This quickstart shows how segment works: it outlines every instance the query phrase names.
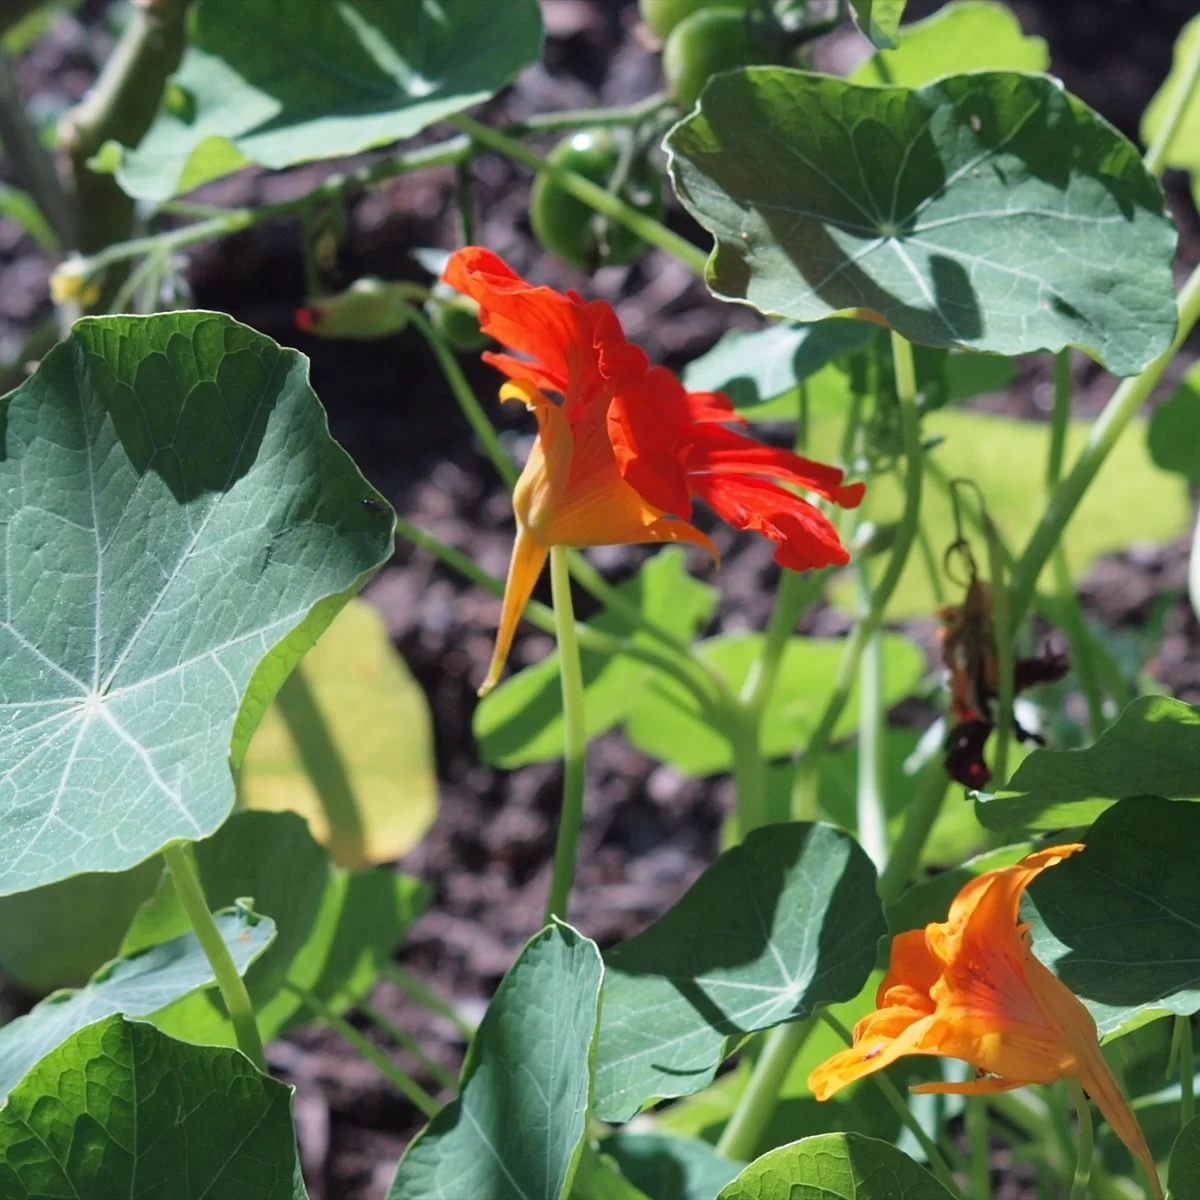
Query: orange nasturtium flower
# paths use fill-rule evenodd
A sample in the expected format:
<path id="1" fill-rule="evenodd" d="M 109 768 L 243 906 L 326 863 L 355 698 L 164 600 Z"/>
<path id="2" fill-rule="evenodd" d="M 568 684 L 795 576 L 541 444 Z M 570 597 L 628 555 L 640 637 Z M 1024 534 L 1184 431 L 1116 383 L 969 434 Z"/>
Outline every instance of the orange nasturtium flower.
<path id="1" fill-rule="evenodd" d="M 962 888 L 950 907 L 948 920 L 897 935 L 892 944 L 890 967 L 877 992 L 877 1010 L 862 1018 L 854 1028 L 853 1045 L 814 1069 L 807 1082 L 815 1097 L 822 1102 L 857 1079 L 882 1069 L 907 1054 L 959 1058 L 976 1068 L 976 1079 L 960 1083 L 927 1083 L 911 1088 L 915 1092 L 986 1094 L 1073 1077 L 1093 1099 L 1114 1131 L 1146 1169 L 1158 1197 L 1162 1196 L 1153 1160 L 1136 1119 L 1101 1053 L 1095 1022 L 1081 1001 L 1031 953 L 1027 924 L 1017 923 L 1021 895 L 1037 875 L 1085 847 L 1075 843 L 1038 850 L 1015 865 L 979 874 Z"/>
<path id="2" fill-rule="evenodd" d="M 514 353 L 487 353 L 483 357 L 509 377 L 499 396 L 523 402 L 536 417 L 539 435 L 512 497 L 517 529 L 494 656 L 481 695 L 497 683 L 517 624 L 553 545 L 580 547 L 623 543 L 690 542 L 717 554 L 710 540 L 689 523 L 695 496 L 735 527 L 758 531 L 777 543 L 776 562 L 795 570 L 846 564 L 849 557 L 829 519 L 792 488 L 812 492 L 844 507 L 858 506 L 864 485 L 842 485 L 842 471 L 749 439 L 728 426 L 743 422 L 723 393 L 689 393 L 667 369 L 650 366 L 644 353 L 627 341 L 610 304 L 527 284 L 492 251 L 469 246 L 450 256 L 443 281 L 478 302 L 481 329 Z"/>

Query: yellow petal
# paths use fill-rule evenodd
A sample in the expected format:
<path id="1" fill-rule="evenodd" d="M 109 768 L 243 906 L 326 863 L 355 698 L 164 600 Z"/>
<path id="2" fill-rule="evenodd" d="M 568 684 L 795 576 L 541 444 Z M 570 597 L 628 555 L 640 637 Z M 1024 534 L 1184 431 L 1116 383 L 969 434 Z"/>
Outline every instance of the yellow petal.
<path id="1" fill-rule="evenodd" d="M 487 677 L 477 692 L 482 697 L 494 688 L 500 679 L 518 623 L 540 575 L 549 551 L 537 542 L 529 530 L 519 523 L 513 549 L 505 590 L 500 624 Z"/>

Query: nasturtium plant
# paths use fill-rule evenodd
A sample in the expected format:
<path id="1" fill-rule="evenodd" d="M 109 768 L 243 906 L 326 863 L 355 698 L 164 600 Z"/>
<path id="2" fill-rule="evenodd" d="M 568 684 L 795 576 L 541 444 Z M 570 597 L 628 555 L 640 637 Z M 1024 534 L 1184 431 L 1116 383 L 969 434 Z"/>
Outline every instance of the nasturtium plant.
<path id="1" fill-rule="evenodd" d="M 1143 141 L 1149 144 L 1160 135 L 1173 105 L 1182 103 L 1183 109 L 1176 132 L 1165 152 L 1165 160 L 1168 165 L 1187 171 L 1192 177 L 1193 197 L 1200 196 L 1200 104 L 1196 97 L 1194 77 L 1188 82 L 1191 65 L 1200 45 L 1200 16 L 1194 16 L 1183 28 L 1175 44 L 1172 68 L 1159 90 L 1143 113 L 1140 130 Z"/>
<path id="2" fill-rule="evenodd" d="M 863 34 L 876 45 L 882 47 L 893 46 L 906 5 L 906 0 L 851 0 L 850 7 L 855 22 Z"/>
<path id="3" fill-rule="evenodd" d="M 365 578 L 390 553 L 391 521 L 386 506 L 328 434 L 325 416 L 308 383 L 306 359 L 219 313 L 86 319 L 3 404 L 5 453 L 0 465 L 1 521 L 5 532 L 4 623 L 0 630 L 0 710 L 6 766 L 2 787 L 0 894 L 26 890 L 86 870 L 123 870 L 150 856 L 174 839 L 203 837 L 218 829 L 235 802 L 228 759 L 239 760 L 255 724 L 287 673 Z"/>
<path id="4" fill-rule="evenodd" d="M 1177 472 L 1193 484 L 1200 483 L 1200 372 L 1194 367 L 1180 383 L 1168 400 L 1154 409 L 1147 424 L 1146 432 L 1148 450 L 1155 464 L 1163 470 Z"/>

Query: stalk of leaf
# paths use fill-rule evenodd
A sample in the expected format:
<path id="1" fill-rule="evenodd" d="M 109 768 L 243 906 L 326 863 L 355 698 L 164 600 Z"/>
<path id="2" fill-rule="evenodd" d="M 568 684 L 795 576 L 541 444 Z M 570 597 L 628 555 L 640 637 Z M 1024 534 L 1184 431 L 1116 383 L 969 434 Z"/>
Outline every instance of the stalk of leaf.
<path id="1" fill-rule="evenodd" d="M 415 1038 L 390 1020 L 370 1003 L 363 1001 L 358 1004 L 360 1012 L 390 1039 L 413 1056 L 424 1071 L 442 1087 L 453 1093 L 457 1091 L 457 1081 L 453 1075 L 424 1052 Z"/>
<path id="2" fill-rule="evenodd" d="M 380 973 L 389 980 L 402 992 L 430 1011 L 444 1017 L 452 1023 L 465 1041 L 469 1042 L 474 1033 L 474 1026 L 462 1017 L 450 1002 L 444 999 L 408 970 L 393 961 L 381 965 Z"/>
<path id="3" fill-rule="evenodd" d="M 1005 580 L 1005 567 L 997 532 L 990 516 L 985 516 L 985 531 L 988 543 L 990 578 L 993 598 L 998 680 L 997 690 L 996 735 L 993 766 L 993 772 L 998 786 L 1007 781 L 1008 750 L 1013 722 L 1014 671 L 1013 652 L 1013 632 L 1009 609 L 1009 596 Z"/>

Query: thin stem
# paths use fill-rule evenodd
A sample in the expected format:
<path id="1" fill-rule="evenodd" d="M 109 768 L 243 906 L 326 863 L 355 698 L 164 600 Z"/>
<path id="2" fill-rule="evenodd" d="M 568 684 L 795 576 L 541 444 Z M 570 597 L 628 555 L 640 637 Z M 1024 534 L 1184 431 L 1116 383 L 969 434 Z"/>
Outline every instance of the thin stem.
<path id="1" fill-rule="evenodd" d="M 1180 1101 L 1180 1125 L 1185 1127 L 1193 1118 L 1195 1114 L 1193 1045 L 1193 1034 L 1190 1016 L 1182 1015 L 1175 1018 L 1176 1028 L 1179 1035 L 1179 1055 L 1178 1060 L 1181 1096 Z"/>
<path id="2" fill-rule="evenodd" d="M 878 893 L 885 908 L 896 901 L 914 877 L 923 850 L 940 811 L 950 783 L 941 756 L 936 756 L 923 766 L 916 778 L 913 795 L 905 810 L 903 826 L 878 881 Z"/>
<path id="3" fill-rule="evenodd" d="M 814 1017 L 806 1020 L 779 1025 L 768 1034 L 743 1092 L 717 1143 L 717 1153 L 736 1160 L 752 1160 L 758 1152 L 766 1129 L 778 1101 L 779 1093 L 792 1065 L 814 1025 Z"/>
<path id="4" fill-rule="evenodd" d="M 828 571 L 796 572 L 784 569 L 765 632 L 761 651 L 748 673 L 739 698 L 746 709 L 757 716 L 761 715 L 777 683 L 787 645 L 803 612 L 815 601 L 828 577 Z"/>
<path id="5" fill-rule="evenodd" d="M 698 274 L 703 274 L 708 256 L 705 252 L 669 229 L 665 225 L 607 192 L 605 188 L 572 171 L 551 164 L 525 146 L 514 137 L 461 114 L 448 118 L 450 122 L 479 144 L 508 157 L 535 171 L 543 172 L 569 194 L 603 215 L 629 229 L 644 241 L 674 256 Z"/>
<path id="6" fill-rule="evenodd" d="M 1183 80 L 1170 99 L 1169 106 L 1156 134 L 1146 152 L 1143 161 L 1148 172 L 1155 176 L 1160 175 L 1166 165 L 1170 149 L 1181 125 L 1200 77 L 1200 39 L 1196 39 L 1185 67 Z"/>
<path id="7" fill-rule="evenodd" d="M 766 823 L 765 768 L 759 742 L 759 716 L 736 702 L 728 707 L 723 723 L 731 744 L 736 795 L 736 812 L 739 840 L 744 839 L 750 832 Z"/>
<path id="8" fill-rule="evenodd" d="M 914 1116 L 904 1098 L 889 1077 L 884 1072 L 878 1071 L 870 1076 L 904 1125 L 915 1137 L 925 1154 L 933 1173 L 950 1192 L 961 1200 L 966 1200 L 939 1149 Z M 852 1033 L 827 1009 L 822 1009 L 819 1015 L 848 1046 L 853 1044 Z"/>
<path id="9" fill-rule="evenodd" d="M 940 607 L 945 603 L 945 595 L 940 573 L 933 547 L 927 530 L 923 526 L 918 529 L 918 539 L 919 547 L 936 605 Z"/>
<path id="10" fill-rule="evenodd" d="M 657 93 L 630 105 L 604 108 L 569 110 L 539 114 L 505 126 L 503 131 L 514 138 L 542 133 L 563 132 L 584 127 L 636 126 L 673 105 L 673 100 L 664 93 Z"/>
<path id="11" fill-rule="evenodd" d="M 175 843 L 166 847 L 162 852 L 180 901 L 211 967 L 234 1030 L 239 1049 L 264 1074 L 267 1070 L 263 1046 L 248 991 L 212 916 L 199 878 L 190 859 L 187 843 Z"/>
<path id="12" fill-rule="evenodd" d="M 582 676 L 570 588 L 570 577 L 565 548 L 556 546 L 550 550 L 550 565 L 559 659 L 563 711 L 564 761 L 563 797 L 553 862 L 551 886 L 546 909 L 546 923 L 555 917 L 566 920 L 575 870 L 577 849 L 583 814 L 587 741 Z"/>
<path id="13" fill-rule="evenodd" d="M 1012 573 L 1012 623 L 1017 627 L 1030 607 L 1040 574 L 1087 490 L 1119 438 L 1158 382 L 1181 345 L 1200 317 L 1200 266 L 1188 278 L 1179 296 L 1179 324 L 1171 346 L 1135 377 L 1124 380 L 1116 390 L 1092 428 L 1086 445 L 1056 491 Z"/>
<path id="14" fill-rule="evenodd" d="M 369 1002 L 361 1001 L 358 1005 L 359 1011 L 391 1040 L 414 1057 L 426 1073 L 442 1087 L 452 1092 L 457 1092 L 458 1081 L 448 1070 L 431 1058 L 423 1051 L 415 1037 L 395 1024 Z"/>
<path id="15" fill-rule="evenodd" d="M 883 648 L 880 632 L 877 628 L 865 646 L 859 669 L 859 726 L 857 751 L 856 822 L 859 841 L 879 872 L 884 869 L 888 854 L 884 785 L 885 765 L 884 761 L 885 733 Z M 869 579 L 864 563 L 859 563 L 858 574 L 860 594 L 864 605 L 869 605 Z"/>
<path id="16" fill-rule="evenodd" d="M 430 1120 L 441 1108 L 433 1097 L 349 1022 L 334 1012 L 319 998 L 307 990 L 286 981 L 284 986 L 295 995 L 322 1020 L 351 1046 L 371 1062 L 419 1110 Z"/>
<path id="17" fill-rule="evenodd" d="M 430 988 L 414 974 L 397 963 L 388 962 L 380 966 L 380 973 L 394 984 L 398 989 L 425 1008 L 443 1017 L 452 1023 L 465 1040 L 469 1042 L 475 1031 L 473 1025 L 460 1015 L 452 1004 Z"/>
<path id="18" fill-rule="evenodd" d="M 473 190 L 473 181 L 470 158 L 467 158 L 456 164 L 456 183 L 457 199 L 460 223 L 460 237 L 463 245 L 472 245 L 475 240 L 475 220 Z"/>
<path id="19" fill-rule="evenodd" d="M 1008 751 L 1013 726 L 1014 674 L 1013 640 L 1014 632 L 1011 620 L 1009 594 L 1005 579 L 1005 563 L 994 524 L 989 516 L 985 521 L 989 555 L 989 569 L 992 592 L 998 674 L 996 732 L 993 772 L 997 785 L 1002 786 L 1007 780 Z"/>
<path id="20" fill-rule="evenodd" d="M 969 1157 L 968 1183 L 971 1195 L 983 1198 L 991 1196 L 991 1174 L 989 1125 L 987 1101 L 984 1097 L 968 1096 L 965 1101 L 965 1123 L 970 1148 Z"/>
<path id="21" fill-rule="evenodd" d="M 1090 1104 L 1080 1084 L 1073 1079 L 1066 1079 L 1067 1088 L 1075 1106 L 1078 1117 L 1078 1149 L 1073 1179 L 1070 1194 L 1070 1200 L 1086 1200 L 1091 1177 L 1094 1144 L 1093 1139 L 1093 1127 Z"/>

